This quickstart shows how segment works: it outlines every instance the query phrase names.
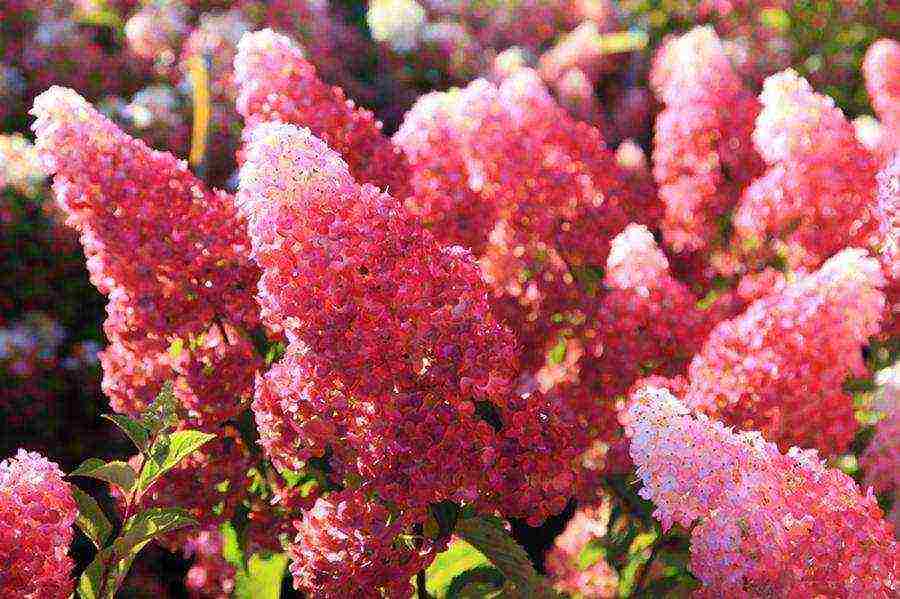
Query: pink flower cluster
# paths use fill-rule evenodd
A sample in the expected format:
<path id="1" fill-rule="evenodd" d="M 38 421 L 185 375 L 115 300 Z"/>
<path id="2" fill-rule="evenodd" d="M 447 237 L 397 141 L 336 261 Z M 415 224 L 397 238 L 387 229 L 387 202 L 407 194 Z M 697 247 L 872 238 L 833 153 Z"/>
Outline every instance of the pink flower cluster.
<path id="1" fill-rule="evenodd" d="M 77 514 L 77 508 L 68 484 L 63 479 L 63 474 L 57 465 L 38 454 L 20 449 L 14 457 L 0 462 L 0 593 L 5 597 L 20 597 L 24 599 L 65 599 L 74 591 L 71 575 L 74 563 L 67 553 L 74 537 L 73 525 Z"/>
<path id="2" fill-rule="evenodd" d="M 290 569 L 298 586 L 314 591 L 315 596 L 324 599 L 341 599 L 352 596 L 367 599 L 377 599 L 383 597 L 410 597 L 413 591 L 411 580 L 433 557 L 432 542 L 422 538 L 396 539 L 403 531 L 403 522 L 395 520 L 388 509 L 377 502 L 367 499 L 362 492 L 355 490 L 341 492 L 318 500 L 311 510 L 306 512 L 302 521 L 297 523 L 298 531 L 296 542 L 290 548 L 291 564 Z"/>
<path id="3" fill-rule="evenodd" d="M 315 67 L 306 60 L 302 51 L 286 37 L 267 29 L 244 36 L 241 41 L 235 63 L 235 75 L 239 88 L 237 106 L 249 130 L 260 122 L 277 121 L 307 127 L 343 157 L 348 164 L 352 175 L 362 183 L 370 183 L 402 199 L 408 195 L 407 168 L 402 154 L 381 131 L 381 125 L 369 111 L 355 107 L 340 88 L 327 85 L 318 78 Z"/>
<path id="4" fill-rule="evenodd" d="M 734 228 L 740 252 L 779 256 L 792 268 L 814 268 L 843 247 L 871 247 L 874 243 L 874 231 L 877 226 L 872 210 L 877 163 L 856 138 L 854 129 L 831 98 L 815 93 L 807 82 L 791 69 L 767 78 L 760 99 L 762 106 L 753 136 L 754 145 L 768 166 L 764 174 L 745 189 L 734 216 Z"/>
<path id="5" fill-rule="evenodd" d="M 656 118 L 653 158 L 653 171 L 666 212 L 660 224 L 667 246 L 677 253 L 711 250 L 721 243 L 720 224 L 737 202 L 741 187 L 762 171 L 762 164 L 751 143 L 754 120 L 759 112 L 759 102 L 742 84 L 732 66 L 721 42 L 711 27 L 699 27 L 680 37 L 670 39 L 657 54 L 650 77 L 651 86 L 666 108 Z"/>
<path id="6" fill-rule="evenodd" d="M 311 457 L 322 457 L 329 448 L 333 481 L 375 494 L 399 511 L 398 521 L 407 526 L 422 520 L 428 505 L 450 499 L 539 521 L 563 508 L 576 480 L 572 464 L 578 450 L 571 437 L 578 416 L 561 409 L 559 397 L 514 390 L 517 346 L 513 336 L 491 314 L 487 292 L 471 254 L 457 246 L 443 248 L 390 196 L 353 180 L 345 163 L 325 143 L 293 125 L 272 123 L 255 127 L 241 176 L 240 206 L 248 221 L 254 256 L 263 271 L 258 295 L 264 317 L 285 330 L 290 344 L 286 356 L 258 381 L 254 408 L 263 445 L 277 465 L 296 468 Z"/>
<path id="7" fill-rule="evenodd" d="M 710 596 L 766 597 L 839 596 L 894 597 L 900 587 L 900 560 L 892 526 L 886 522 L 872 493 L 862 494 L 854 481 L 839 471 L 825 468 L 814 452 L 793 448 L 785 454 L 757 433 L 736 433 L 719 422 L 691 414 L 685 405 L 664 388 L 645 386 L 638 389 L 621 417 L 631 441 L 631 453 L 644 486 L 639 493 L 657 504 L 655 514 L 667 529 L 675 523 L 691 528 L 691 569 L 704 585 L 700 593 Z"/>
<path id="8" fill-rule="evenodd" d="M 860 460 L 860 464 L 865 474 L 865 485 L 873 487 L 877 493 L 893 493 L 895 498 L 900 486 L 900 363 L 879 372 L 876 377 L 878 399 L 875 406 L 884 416 L 877 424 L 875 435 Z M 895 499 L 894 510 L 894 522 L 897 523 L 898 507 Z"/>
<path id="9" fill-rule="evenodd" d="M 556 590 L 586 599 L 603 599 L 616 597 L 618 593 L 619 576 L 602 555 L 598 555 L 593 563 L 584 563 L 581 557 L 592 542 L 598 542 L 608 534 L 612 507 L 611 497 L 604 494 L 577 509 L 563 531 L 556 539 L 545 560 L 547 571 Z"/>
<path id="10" fill-rule="evenodd" d="M 411 182 L 415 193 L 406 204 L 443 240 L 470 245 L 478 255 L 483 275 L 492 288 L 493 311 L 516 332 L 525 347 L 524 368 L 533 371 L 548 367 L 548 351 L 564 344 L 576 378 L 580 353 L 588 360 L 598 357 L 597 300 L 598 273 L 606 259 L 612 238 L 630 222 L 653 223 L 658 214 L 652 184 L 619 167 L 597 129 L 571 119 L 552 99 L 535 72 L 521 68 L 497 85 L 479 79 L 462 90 L 424 95 L 408 114 L 394 139 L 403 148 L 412 166 Z"/>
<path id="11" fill-rule="evenodd" d="M 884 274 L 887 280 L 886 294 L 887 298 L 885 330 L 886 334 L 893 337 L 900 336 L 900 150 L 878 175 L 877 201 L 875 205 L 875 213 L 878 220 L 878 242 Z"/>
<path id="12" fill-rule="evenodd" d="M 689 367 L 689 388 L 684 397 L 687 406 L 716 416 L 733 425 L 756 430 L 785 449 L 792 445 L 815 448 L 827 456 L 846 450 L 858 426 L 853 411 L 852 397 L 841 388 L 847 376 L 865 377 L 867 373 L 861 350 L 869 338 L 879 332 L 884 309 L 883 277 L 877 260 L 867 256 L 864 250 L 847 249 L 831 258 L 818 270 L 754 302 L 740 315 L 721 322 L 714 328 Z"/>
<path id="13" fill-rule="evenodd" d="M 866 86 L 872 106 L 882 125 L 882 140 L 878 149 L 881 154 L 889 157 L 893 152 L 900 151 L 900 74 L 900 42 L 893 39 L 882 39 L 873 44 L 867 51 L 862 68 L 865 78 Z"/>
<path id="14" fill-rule="evenodd" d="M 597 315 L 602 346 L 601 358 L 587 365 L 587 378 L 597 381 L 607 396 L 623 394 L 640 375 L 654 374 L 672 376 L 684 373 L 691 358 L 699 349 L 713 325 L 732 308 L 730 296 L 726 295 L 705 309 L 698 308 L 698 299 L 685 284 L 675 279 L 669 269 L 669 263 L 648 229 L 640 225 L 631 224 L 613 240 L 606 270 L 605 283 L 609 290 L 602 297 Z"/>
<path id="15" fill-rule="evenodd" d="M 156 395 L 165 379 L 175 379 L 175 391 L 191 421 L 208 427 L 237 413 L 249 400 L 253 374 L 260 362 L 247 335 L 259 322 L 251 292 L 259 272 L 246 256 L 249 244 L 229 195 L 210 190 L 171 155 L 153 151 L 140 141 L 130 138 L 70 89 L 52 88 L 35 100 L 37 148 L 53 175 L 57 201 L 67 215 L 68 223 L 80 232 L 93 284 L 110 298 L 104 330 L 111 343 L 101 356 L 104 367 L 104 388 L 115 410 L 136 415 Z"/>

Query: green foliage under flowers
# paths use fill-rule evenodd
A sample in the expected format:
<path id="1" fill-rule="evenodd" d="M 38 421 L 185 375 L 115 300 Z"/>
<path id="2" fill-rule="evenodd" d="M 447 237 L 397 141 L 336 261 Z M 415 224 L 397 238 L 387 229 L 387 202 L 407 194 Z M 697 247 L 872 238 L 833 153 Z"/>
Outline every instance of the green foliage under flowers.
<path id="1" fill-rule="evenodd" d="M 120 461 L 105 462 L 96 458 L 90 458 L 69 474 L 99 479 L 118 489 L 124 499 L 124 521 L 118 529 L 118 534 L 110 541 L 114 527 L 97 502 L 74 485 L 73 491 L 79 510 L 76 524 L 99 550 L 94 559 L 82 574 L 77 587 L 78 596 L 82 599 L 112 599 L 123 582 L 137 554 L 151 541 L 165 534 L 183 527 L 195 525 L 197 521 L 186 511 L 177 507 L 165 508 L 151 508 L 139 513 L 133 513 L 143 494 L 157 481 L 186 457 L 215 436 L 210 434 L 189 430 L 170 432 L 175 421 L 174 402 L 171 386 L 167 385 L 139 421 L 120 415 L 105 416 L 113 422 L 133 441 L 143 457 L 141 469 L 137 472 L 128 463 Z"/>

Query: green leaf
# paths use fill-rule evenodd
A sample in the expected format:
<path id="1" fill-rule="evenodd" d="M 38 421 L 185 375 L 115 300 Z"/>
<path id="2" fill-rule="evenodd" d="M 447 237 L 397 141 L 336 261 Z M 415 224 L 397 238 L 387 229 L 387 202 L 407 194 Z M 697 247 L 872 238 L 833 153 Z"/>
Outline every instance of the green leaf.
<path id="1" fill-rule="evenodd" d="M 567 345 L 565 339 L 560 338 L 555 346 L 550 350 L 549 354 L 549 358 L 552 363 L 557 364 L 562 363 L 565 358 L 567 349 Z"/>
<path id="2" fill-rule="evenodd" d="M 174 530 L 187 526 L 197 525 L 197 521 L 185 510 L 180 508 L 151 508 L 128 519 L 123 527 L 122 534 L 114 541 L 113 545 L 118 555 L 124 556 L 130 553 L 135 553 L 147 542 Z"/>
<path id="3" fill-rule="evenodd" d="M 142 453 L 147 450 L 149 442 L 149 431 L 140 423 L 126 416 L 117 414 L 104 414 L 102 417 L 109 420 L 118 426 L 119 429 L 123 431 Z"/>
<path id="4" fill-rule="evenodd" d="M 110 549 L 108 549 L 98 553 L 93 560 L 82 574 L 79 580 L 77 589 L 78 595 L 81 599 L 101 599 L 101 587 L 106 573 L 105 560 L 109 559 L 112 553 Z"/>
<path id="5" fill-rule="evenodd" d="M 250 559 L 246 570 L 237 572 L 235 576 L 235 586 L 232 597 L 236 599 L 280 599 L 282 580 L 287 569 L 288 559 L 287 555 L 283 553 L 275 553 L 267 555 L 254 554 Z"/>
<path id="6" fill-rule="evenodd" d="M 96 458 L 89 458 L 71 473 L 70 476 L 82 476 L 89 477 L 105 481 L 118 487 L 126 494 L 130 492 L 135 482 L 136 474 L 129 464 L 119 461 L 104 462 Z"/>
<path id="7" fill-rule="evenodd" d="M 629 558 L 627 563 L 620 571 L 620 577 L 618 587 L 618 597 L 630 597 L 637 589 L 640 572 L 653 555 L 653 546 L 659 537 L 659 533 L 656 529 L 635 535 L 629 548 Z"/>
<path id="8" fill-rule="evenodd" d="M 96 501 L 89 495 L 73 485 L 71 489 L 78 508 L 78 514 L 76 518 L 76 524 L 94 544 L 98 550 L 103 548 L 111 533 L 113 528 L 111 524 Z"/>
<path id="9" fill-rule="evenodd" d="M 589 541 L 582 549 L 577 558 L 577 568 L 582 572 L 602 560 L 605 560 L 607 556 L 607 549 L 603 544 L 602 539 L 594 538 Z"/>
<path id="10" fill-rule="evenodd" d="M 239 569 L 244 569 L 245 567 L 243 551 L 241 547 L 237 532 L 233 525 L 229 520 L 220 525 L 220 531 L 223 543 L 222 555 L 229 564 Z"/>
<path id="11" fill-rule="evenodd" d="M 446 595 L 447 599 L 481 599 L 501 596 L 505 578 L 494 566 L 484 566 L 464 572 L 453 579 Z"/>
<path id="12" fill-rule="evenodd" d="M 101 550 L 79 579 L 78 594 L 81 599 L 116 599 L 116 594 L 124 581 L 137 554 L 150 541 L 147 540 L 130 549 L 125 555 L 121 555 L 112 547 Z"/>
<path id="13" fill-rule="evenodd" d="M 143 493 L 159 478 L 173 468 L 187 456 L 215 437 L 216 435 L 193 430 L 182 430 L 160 437 L 150 450 L 148 458 L 141 471 L 138 483 L 138 492 Z"/>
<path id="14" fill-rule="evenodd" d="M 456 534 L 484 554 L 517 589 L 522 596 L 538 599 L 555 599 L 559 597 L 543 577 L 538 574 L 525 551 L 506 531 L 498 519 L 482 517 L 460 519 L 455 530 Z"/>
<path id="15" fill-rule="evenodd" d="M 170 381 L 165 383 L 155 399 L 142 414 L 141 424 L 148 430 L 151 436 L 155 435 L 164 430 L 175 426 L 178 422 L 178 409 L 179 405 L 173 391 L 173 386 Z"/>
<path id="16" fill-rule="evenodd" d="M 454 580 L 465 572 L 486 566 L 493 568 L 489 559 L 470 544 L 461 539 L 456 539 L 449 546 L 447 550 L 437 555 L 432 563 L 426 570 L 426 587 L 430 595 L 438 599 L 448 598 L 448 592 Z"/>

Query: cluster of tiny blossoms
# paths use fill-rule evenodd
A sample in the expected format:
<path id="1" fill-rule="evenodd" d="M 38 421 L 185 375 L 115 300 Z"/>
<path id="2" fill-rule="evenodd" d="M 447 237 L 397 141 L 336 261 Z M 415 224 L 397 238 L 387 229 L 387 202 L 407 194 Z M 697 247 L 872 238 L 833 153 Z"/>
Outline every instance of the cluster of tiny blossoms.
<path id="1" fill-rule="evenodd" d="M 833 455 L 846 449 L 858 427 L 853 411 L 853 398 L 841 387 L 848 376 L 864 377 L 868 373 L 861 352 L 868 338 L 878 333 L 884 310 L 883 277 L 877 260 L 867 256 L 865 250 L 847 249 L 831 258 L 818 270 L 754 302 L 741 314 L 717 324 L 689 366 L 690 385 L 684 400 L 689 406 L 716 416 L 735 426 L 757 430 L 784 448 L 794 445 L 816 448 L 825 455 Z"/>
<path id="2" fill-rule="evenodd" d="M 597 599 L 617 596 L 618 586 L 618 575 L 601 553 L 591 564 L 584 563 L 582 556 L 589 545 L 603 539 L 608 533 L 612 508 L 611 498 L 605 493 L 588 502 L 581 504 L 567 524 L 565 529 L 555 540 L 546 557 L 546 569 L 556 589 L 586 599 Z"/>
<path id="3" fill-rule="evenodd" d="M 741 188 L 762 170 L 762 164 L 751 143 L 754 120 L 759 112 L 759 102 L 744 86 L 725 53 L 723 46 L 712 27 L 701 27 L 669 41 L 657 54 L 650 77 L 651 86 L 666 108 L 656 118 L 653 156 L 654 174 L 665 209 L 665 215 L 660 225 L 667 245 L 678 253 L 712 249 L 719 236 L 720 222 L 737 202 Z"/>
<path id="4" fill-rule="evenodd" d="M 653 64 L 650 84 L 665 107 L 656 120 L 652 177 L 636 144 L 607 148 L 602 129 L 574 119 L 562 108 L 600 122 L 592 88 L 614 61 L 597 48 L 599 34 L 617 23 L 603 1 L 581 26 L 558 13 L 558 7 L 592 3 L 553 2 L 533 14 L 552 15 L 554 24 L 530 20 L 516 33 L 505 23 L 469 23 L 478 42 L 551 40 L 559 27 L 572 28 L 532 71 L 523 52 L 497 59 L 491 77 L 419 99 L 392 140 L 373 115 L 321 80 L 340 80 L 344 66 L 328 44 L 345 37 L 325 4 L 273 2 L 266 21 L 297 29 L 296 19 L 324 27 L 303 49 L 271 29 L 243 35 L 250 17 L 238 10 L 205 17 L 190 36 L 182 4 L 148 4 L 133 16 L 125 32 L 133 51 L 165 68 L 212 52 L 213 138 L 237 141 L 232 103 L 246 122 L 238 198 L 210 189 L 175 158 L 131 138 L 70 89 L 52 88 L 35 100 L 37 151 L 53 176 L 57 201 L 82 238 L 92 282 L 109 298 L 103 384 L 115 411 L 135 415 L 172 379 L 186 425 L 215 431 L 219 438 L 183 462 L 145 496 L 145 506 L 183 506 L 202 522 L 203 532 L 170 536 L 164 543 L 198 557 L 186 583 L 195 595 L 228 594 L 234 573 L 221 557 L 221 538 L 215 527 L 250 505 L 249 547 L 277 550 L 290 514 L 302 513 L 290 551 L 295 585 L 319 597 L 409 596 L 412 578 L 445 544 L 420 533 L 432 505 L 446 501 L 538 524 L 591 484 L 584 471 L 627 468 L 614 397 L 637 388 L 621 418 L 641 480 L 665 526 L 694 524 L 692 569 L 709 593 L 780 597 L 792 592 L 889 596 L 898 590 L 896 546 L 871 494 L 864 497 L 847 477 L 823 468 L 815 456 L 787 446 L 811 447 L 829 456 L 846 451 L 858 427 L 845 377 L 868 375 L 861 351 L 871 337 L 896 335 L 898 171 L 898 44 L 886 40 L 871 47 L 864 69 L 878 119 L 876 140 L 864 143 L 834 103 L 791 70 L 769 77 L 759 100 L 744 87 L 725 45 L 709 27 L 667 41 Z M 547 561 L 560 589 L 610 594 L 619 574 L 603 560 L 580 572 L 573 561 L 586 542 L 605 533 L 609 506 L 582 506 Z M 323 473 L 317 491 L 301 498 L 291 489 L 274 489 L 281 512 L 246 501 L 250 452 L 228 421 L 251 405 L 261 445 L 276 469 Z M 897 411 L 889 411 L 862 466 L 878 491 L 890 491 Z M 171 90 L 147 88 L 132 104 L 181 127 Z M 250 339 L 264 327 L 287 340 L 287 350 L 266 373 Z M 413 30 L 391 36 L 421 37 L 425 20 L 441 16 L 445 4 L 406 5 Z M 716 275 L 742 276 L 735 287 L 701 302 L 688 283 L 710 284 Z M 638 121 L 651 110 L 647 89 L 633 86 L 631 95 Z M 461 22 L 479 11 L 472 3 L 461 3 Z M 727 425 L 760 431 L 735 435 Z"/>
<path id="5" fill-rule="evenodd" d="M 237 106 L 249 131 L 260 122 L 277 121 L 307 127 L 346 160 L 353 177 L 361 183 L 370 183 L 402 199 L 407 196 L 407 168 L 402 154 L 381 131 L 381 125 L 369 111 L 355 107 L 340 88 L 327 85 L 318 78 L 316 68 L 305 59 L 303 52 L 286 37 L 266 29 L 244 36 L 240 41 L 235 62 L 235 75 L 239 88 Z"/>
<path id="6" fill-rule="evenodd" d="M 444 241 L 468 244 L 478 256 L 485 280 L 491 285 L 493 311 L 514 330 L 525 347 L 523 365 L 535 372 L 546 366 L 550 349 L 564 344 L 576 378 L 581 355 L 586 360 L 596 360 L 602 351 L 597 322 L 597 289 L 612 238 L 631 222 L 652 224 L 658 215 L 652 184 L 621 169 L 597 129 L 569 118 L 551 97 L 534 70 L 520 69 L 496 85 L 485 80 L 477 80 L 464 89 L 423 96 L 408 114 L 394 139 L 404 150 L 411 164 L 414 194 L 407 206 Z"/>
<path id="7" fill-rule="evenodd" d="M 104 368 L 104 389 L 116 411 L 137 415 L 158 392 L 165 380 L 175 379 L 175 391 L 191 421 L 208 427 L 239 412 L 249 399 L 253 374 L 259 363 L 247 334 L 258 324 L 258 311 L 251 297 L 258 272 L 246 256 L 249 245 L 230 196 L 210 190 L 171 154 L 153 151 L 140 141 L 130 138 L 73 91 L 53 87 L 35 100 L 37 148 L 49 171 L 53 173 L 56 198 L 70 225 L 79 230 L 93 284 L 110 298 L 104 330 L 111 345 L 100 355 Z"/>
<path id="8" fill-rule="evenodd" d="M 569 420 L 554 404 L 557 398 L 514 390 L 517 371 L 515 337 L 491 315 L 487 292 L 470 252 L 456 246 L 442 248 L 394 198 L 369 185 L 357 185 L 342 159 L 308 131 L 278 122 L 256 126 L 241 175 L 240 207 L 247 216 L 254 255 L 262 271 L 258 297 L 265 317 L 284 329 L 290 344 L 285 358 L 258 381 L 254 408 L 263 443 L 276 464 L 297 467 L 310 457 L 322 457 L 328 448 L 334 483 L 356 487 L 356 503 L 372 492 L 399 511 L 398 526 L 421 522 L 428 505 L 449 499 L 539 521 L 563 507 L 575 481 Z M 298 571 L 331 567 L 319 562 L 302 563 L 322 554 L 296 551 Z M 356 584 L 344 575 L 340 584 Z"/>
<path id="9" fill-rule="evenodd" d="M 896 500 L 900 487 L 900 364 L 896 364 L 891 367 L 878 372 L 876 376 L 877 392 L 877 400 L 873 405 L 882 413 L 882 419 L 877 424 L 874 436 L 860 460 L 860 464 L 865 474 L 864 483 L 879 493 L 892 494 L 894 501 L 891 517 L 895 527 L 900 527 L 900 507 Z"/>
<path id="10" fill-rule="evenodd" d="M 685 405 L 664 388 L 640 386 L 620 416 L 631 440 L 630 452 L 644 486 L 640 494 L 656 504 L 655 514 L 667 530 L 674 522 L 691 528 L 691 571 L 702 581 L 705 596 L 771 597 L 838 596 L 895 597 L 900 585 L 900 560 L 892 526 L 885 521 L 872 492 L 863 495 L 853 480 L 837 470 L 825 468 L 815 452 L 793 448 L 784 454 L 756 432 L 736 433 L 719 422 L 692 415 Z"/>
<path id="11" fill-rule="evenodd" d="M 129 137 L 72 90 L 53 87 L 35 100 L 37 148 L 53 176 L 56 198 L 68 221 L 81 235 L 92 283 L 109 298 L 104 331 L 110 343 L 99 355 L 103 370 L 103 389 L 115 411 L 135 416 L 146 408 L 167 381 L 173 381 L 173 390 L 181 406 L 182 425 L 217 433 L 216 442 L 189 457 L 144 496 L 144 507 L 184 507 L 206 526 L 228 520 L 247 493 L 247 471 L 252 464 L 246 447 L 230 427 L 221 424 L 249 407 L 255 371 L 263 364 L 249 336 L 259 325 L 259 309 L 252 297 L 259 273 L 250 259 L 245 226 L 237 215 L 232 195 L 211 190 L 188 170 L 185 163 Z M 189 533 L 169 535 L 164 544 L 173 551 L 192 538 Z"/>
<path id="12" fill-rule="evenodd" d="M 67 553 L 74 537 L 73 525 L 77 514 L 77 508 L 68 484 L 62 480 L 63 474 L 56 464 L 35 453 L 19 450 L 15 457 L 0 462 L 0 593 L 5 597 L 20 597 L 24 599 L 65 599 L 73 592 L 73 582 L 70 576 L 74 563 Z"/>
<path id="13" fill-rule="evenodd" d="M 778 255 L 791 267 L 815 268 L 825 259 L 844 247 L 871 247 L 874 243 L 875 219 L 871 209 L 876 183 L 877 162 L 857 140 L 854 128 L 831 98 L 815 93 L 807 81 L 790 69 L 767 78 L 760 98 L 763 108 L 759 115 L 753 135 L 754 144 L 769 168 L 745 189 L 734 215 L 734 229 L 740 252 Z"/>

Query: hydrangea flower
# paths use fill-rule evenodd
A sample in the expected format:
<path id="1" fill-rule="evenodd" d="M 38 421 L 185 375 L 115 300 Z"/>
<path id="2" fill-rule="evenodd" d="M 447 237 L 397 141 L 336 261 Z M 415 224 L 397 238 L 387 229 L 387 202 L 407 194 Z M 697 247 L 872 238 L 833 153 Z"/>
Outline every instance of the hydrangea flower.
<path id="1" fill-rule="evenodd" d="M 171 154 L 153 151 L 140 141 L 130 138 L 73 91 L 55 86 L 35 99 L 37 150 L 54 176 L 54 188 L 58 204 L 67 215 L 67 224 L 79 230 L 93 284 L 110 299 L 104 330 L 112 345 L 100 358 L 104 366 L 104 387 L 116 411 L 139 413 L 167 379 L 175 379 L 175 389 L 190 419 L 208 426 L 236 414 L 250 397 L 253 373 L 260 363 L 247 334 L 259 325 L 258 311 L 251 294 L 259 273 L 248 257 L 249 242 L 230 195 L 210 190 Z"/>
<path id="2" fill-rule="evenodd" d="M 733 425 L 757 430 L 784 449 L 793 445 L 816 448 L 826 456 L 846 450 L 858 426 L 853 411 L 852 397 L 841 388 L 847 376 L 867 376 L 862 350 L 868 339 L 880 330 L 885 302 L 883 291 L 884 279 L 877 261 L 861 250 L 850 248 L 829 259 L 819 270 L 751 303 L 744 313 L 716 325 L 689 367 L 690 387 L 684 397 L 687 406 L 716 416 Z"/>
<path id="3" fill-rule="evenodd" d="M 77 507 L 68 484 L 63 479 L 64 474 L 57 465 L 38 454 L 20 449 L 15 456 L 0 462 L 0 566 L 0 592 L 3 596 L 27 599 L 65 599 L 74 591 L 74 582 L 71 576 L 74 563 L 67 553 L 75 535 L 73 525 L 77 515 Z"/>
<path id="4" fill-rule="evenodd" d="M 753 135 L 754 144 L 769 168 L 745 190 L 734 216 L 735 242 L 744 254 L 778 255 L 792 268 L 813 268 L 844 247 L 872 247 L 877 226 L 872 211 L 877 163 L 856 138 L 854 128 L 831 98 L 815 93 L 807 81 L 790 69 L 767 78 L 760 98 L 763 108 L 759 115 Z"/>
<path id="5" fill-rule="evenodd" d="M 402 199 L 407 195 L 407 168 L 402 154 L 381 131 L 381 124 L 370 111 L 355 107 L 340 88 L 329 86 L 320 80 L 313 65 L 307 62 L 303 52 L 286 37 L 267 29 L 244 35 L 238 46 L 238 53 L 235 59 L 235 75 L 239 88 L 237 107 L 249 128 L 268 121 L 279 121 L 309 128 L 314 134 L 322 139 L 348 163 L 352 175 L 361 183 L 370 183 Z"/>
<path id="6" fill-rule="evenodd" d="M 703 584 L 701 595 L 751 597 L 842 596 L 894 597 L 900 587 L 900 559 L 892 525 L 885 521 L 872 492 L 864 494 L 852 479 L 839 471 L 826 468 L 814 452 L 791 448 L 785 455 L 756 432 L 736 433 L 720 422 L 691 414 L 687 407 L 663 387 L 641 386 L 620 416 L 631 441 L 630 452 L 643 485 L 640 495 L 656 503 L 655 515 L 667 530 L 675 523 L 691 528 L 691 570 Z"/>
<path id="7" fill-rule="evenodd" d="M 714 30 L 710 27 L 698 27 L 686 34 L 669 40 L 657 53 L 650 76 L 651 87 L 666 107 L 656 119 L 653 158 L 653 170 L 665 211 L 661 225 L 666 245 L 678 254 L 714 249 L 721 221 L 738 201 L 741 186 L 762 171 L 762 164 L 751 143 L 753 122 L 759 111 L 759 103 L 743 86 Z"/>

